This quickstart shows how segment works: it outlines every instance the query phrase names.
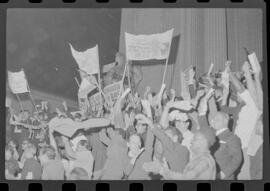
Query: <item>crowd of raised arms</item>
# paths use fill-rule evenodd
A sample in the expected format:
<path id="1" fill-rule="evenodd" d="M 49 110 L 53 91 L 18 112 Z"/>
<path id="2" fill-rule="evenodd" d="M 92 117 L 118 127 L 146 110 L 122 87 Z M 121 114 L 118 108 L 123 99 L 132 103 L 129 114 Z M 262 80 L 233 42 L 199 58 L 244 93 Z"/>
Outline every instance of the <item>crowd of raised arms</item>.
<path id="1" fill-rule="evenodd" d="M 5 173 L 7 179 L 64 180 L 187 180 L 244 179 L 262 179 L 262 153 L 263 127 L 262 123 L 263 95 L 261 82 L 262 78 L 261 68 L 254 69 L 249 62 L 244 62 L 241 71 L 231 71 L 230 62 L 226 62 L 224 71 L 220 75 L 206 74 L 196 78 L 196 71 L 190 67 L 188 83 L 188 91 L 190 99 L 181 98 L 174 89 L 167 89 L 166 84 L 162 84 L 159 92 L 153 92 L 150 87 L 146 87 L 143 94 L 139 95 L 135 88 L 124 81 L 123 91 L 113 106 L 102 105 L 97 112 L 93 112 L 90 108 L 86 111 L 72 115 L 65 103 L 57 112 L 51 113 L 46 103 L 42 102 L 42 107 L 32 114 L 28 111 L 22 111 L 16 115 L 11 107 L 7 108 L 5 163 L 6 168 Z M 117 72 L 122 71 L 122 65 L 113 67 L 105 80 L 110 82 L 117 81 Z M 70 131 L 70 124 L 81 126 L 83 124 L 88 127 L 75 130 L 69 137 L 65 132 L 65 122 L 67 124 L 66 131 Z M 226 75 L 229 80 L 225 82 Z"/>

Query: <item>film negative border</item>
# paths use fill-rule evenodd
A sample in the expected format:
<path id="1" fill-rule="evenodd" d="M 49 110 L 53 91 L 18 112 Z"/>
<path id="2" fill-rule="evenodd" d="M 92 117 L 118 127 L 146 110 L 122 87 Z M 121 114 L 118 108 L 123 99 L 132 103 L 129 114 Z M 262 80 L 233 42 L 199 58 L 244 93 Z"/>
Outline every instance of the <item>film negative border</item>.
<path id="1" fill-rule="evenodd" d="M 177 190 L 210 190 L 241 190 L 245 191 L 262 190 L 270 190 L 270 165 L 269 161 L 270 157 L 269 148 L 269 133 L 268 108 L 264 108 L 264 156 L 263 165 L 264 171 L 263 176 L 263 180 L 241 181 L 156 181 L 81 181 L 75 182 L 53 181 L 7 181 L 4 177 L 4 147 L 0 147 L 1 154 L 0 177 L 0 182 L 1 190 L 7 190 L 11 191 L 20 190 L 57 190 L 107 190 L 116 191 L 121 190 L 140 191 L 157 190 L 155 191 L 168 190 L 172 191 Z M 6 63 L 6 51 L 5 53 L 6 32 L 5 28 L 6 22 L 6 10 L 9 8 L 74 8 L 133 8 L 149 8 L 153 7 L 158 8 L 189 8 L 191 7 L 198 8 L 259 8 L 263 9 L 263 59 L 265 63 L 267 63 L 267 47 L 265 38 L 269 43 L 269 39 L 266 35 L 266 27 L 268 32 L 269 30 L 268 25 L 266 25 L 266 14 L 269 16 L 266 12 L 266 5 L 264 0 L 0 0 L 0 43 L 1 83 L 1 88 L 5 90 L 5 74 L 6 66 L 2 63 Z M 5 132 L 4 128 L 5 122 L 5 116 L 1 116 L 1 134 L 0 144 L 5 145 Z M 0 91 L 1 100 L 0 109 L 0 113 L 4 113 L 4 109 L 5 91 Z M 264 96 L 264 103 L 268 103 L 268 78 L 264 86 Z M 267 77 L 267 64 L 263 65 L 264 77 Z"/>

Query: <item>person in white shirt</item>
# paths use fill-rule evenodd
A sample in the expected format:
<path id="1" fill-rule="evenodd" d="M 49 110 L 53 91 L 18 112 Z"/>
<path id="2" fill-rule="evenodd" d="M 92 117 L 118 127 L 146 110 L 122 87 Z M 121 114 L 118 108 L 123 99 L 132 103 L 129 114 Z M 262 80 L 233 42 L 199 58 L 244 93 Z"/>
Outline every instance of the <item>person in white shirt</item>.
<path id="1" fill-rule="evenodd" d="M 249 162 L 249 158 L 247 154 L 248 146 L 250 140 L 253 132 L 258 120 L 261 113 L 257 106 L 248 89 L 245 89 L 244 87 L 238 79 L 231 73 L 230 72 L 229 78 L 230 76 L 230 80 L 235 87 L 237 89 L 239 98 L 244 102 L 245 102 L 245 104 L 241 109 L 238 116 L 239 116 L 237 122 L 236 121 L 235 134 L 240 138 L 244 157 L 244 162 L 240 172 L 238 176 L 238 179 L 245 180 L 249 180 L 250 178 L 249 166 L 250 166 Z"/>

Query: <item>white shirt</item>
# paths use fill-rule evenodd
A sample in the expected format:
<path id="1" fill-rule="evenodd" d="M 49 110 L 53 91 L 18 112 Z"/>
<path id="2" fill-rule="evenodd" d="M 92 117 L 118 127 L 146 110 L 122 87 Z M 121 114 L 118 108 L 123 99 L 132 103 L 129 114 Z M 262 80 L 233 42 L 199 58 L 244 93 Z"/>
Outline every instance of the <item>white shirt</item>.
<path id="1" fill-rule="evenodd" d="M 193 139 L 194 135 L 191 131 L 187 130 L 183 133 L 183 136 L 182 145 L 187 147 L 188 149 L 189 151 L 190 149 L 191 143 Z"/>
<path id="2" fill-rule="evenodd" d="M 243 149 L 248 147 L 248 144 L 250 140 L 252 133 L 255 127 L 260 114 L 260 113 L 248 90 L 246 90 L 242 93 L 237 95 L 239 95 L 242 98 L 245 103 L 246 104 L 242 107 L 240 113 L 239 111 L 239 116 L 238 120 L 236 124 L 235 130 L 235 134 L 240 138 L 242 146 Z"/>

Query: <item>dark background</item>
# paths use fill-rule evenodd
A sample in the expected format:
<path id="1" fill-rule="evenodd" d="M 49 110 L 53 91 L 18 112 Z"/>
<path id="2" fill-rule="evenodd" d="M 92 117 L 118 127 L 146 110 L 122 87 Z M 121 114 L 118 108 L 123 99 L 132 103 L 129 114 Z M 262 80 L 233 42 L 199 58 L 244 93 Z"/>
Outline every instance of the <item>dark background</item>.
<path id="1" fill-rule="evenodd" d="M 98 44 L 99 50 L 100 64 L 102 65 L 110 63 L 114 61 L 114 54 L 118 51 L 120 31 L 121 13 L 121 9 L 29 9 L 9 9 L 7 13 L 7 69 L 11 71 L 18 71 L 22 68 L 24 69 L 31 89 L 39 90 L 48 93 L 75 100 L 77 99 L 77 92 L 78 88 L 76 83 L 74 77 L 80 78 L 77 71 L 78 67 L 76 62 L 73 58 L 68 43 L 71 43 L 76 50 L 83 51 Z"/>

